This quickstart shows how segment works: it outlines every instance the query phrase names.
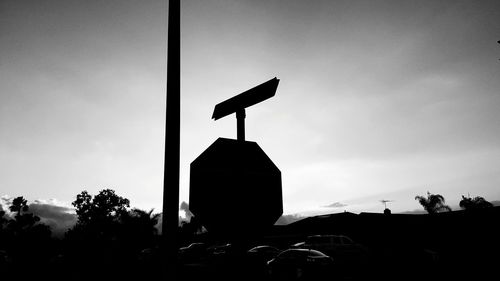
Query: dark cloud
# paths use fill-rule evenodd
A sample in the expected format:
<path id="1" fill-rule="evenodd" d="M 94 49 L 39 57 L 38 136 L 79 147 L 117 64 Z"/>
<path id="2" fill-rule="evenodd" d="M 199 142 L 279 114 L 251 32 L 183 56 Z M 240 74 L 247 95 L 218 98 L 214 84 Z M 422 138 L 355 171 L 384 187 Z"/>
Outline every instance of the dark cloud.
<path id="1" fill-rule="evenodd" d="M 41 222 L 50 226 L 54 236 L 60 237 L 70 228 L 76 223 L 77 219 L 76 215 L 73 208 L 46 203 L 37 200 L 36 199 L 34 203 L 29 204 L 29 211 L 35 215 L 39 217 Z"/>
<path id="2" fill-rule="evenodd" d="M 58 205 L 51 201 L 34 200 L 34 202 L 28 205 L 29 209 L 28 213 L 32 213 L 40 218 L 40 222 L 48 225 L 51 229 L 53 235 L 57 237 L 62 237 L 67 230 L 72 227 L 76 223 L 77 219 L 74 208 L 63 206 Z M 4 210 L 8 216 L 12 217 L 14 215 L 9 211 L 9 207 L 12 203 L 13 197 L 5 196 L 0 197 L 0 210 Z"/>
<path id="3" fill-rule="evenodd" d="M 182 201 L 182 203 L 180 205 L 180 210 L 185 210 L 183 211 L 188 210 L 189 210 L 189 204 L 184 201 Z"/>
<path id="4" fill-rule="evenodd" d="M 189 221 L 190 221 L 190 220 L 193 215 L 191 211 L 189 209 L 189 204 L 184 201 L 183 200 L 180 206 L 180 210 L 185 212 L 186 216 L 186 220 Z"/>
<path id="5" fill-rule="evenodd" d="M 52 219 L 60 221 L 69 221 L 75 219 L 74 209 L 69 207 L 55 205 L 39 202 L 41 201 L 36 201 L 29 205 L 29 210 L 39 217 L 43 218 Z"/>
<path id="6" fill-rule="evenodd" d="M 334 202 L 336 203 L 333 203 L 322 207 L 329 208 L 342 208 L 347 206 L 349 205 L 338 202 Z"/>
<path id="7" fill-rule="evenodd" d="M 427 212 L 425 210 L 421 209 L 414 209 L 416 210 L 409 211 L 399 212 L 399 214 L 427 214 Z"/>

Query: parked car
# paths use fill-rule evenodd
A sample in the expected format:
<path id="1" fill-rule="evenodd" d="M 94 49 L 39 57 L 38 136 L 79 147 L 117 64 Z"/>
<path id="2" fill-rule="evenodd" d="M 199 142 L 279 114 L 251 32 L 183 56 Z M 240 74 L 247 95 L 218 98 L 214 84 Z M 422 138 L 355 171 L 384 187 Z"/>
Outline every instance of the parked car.
<path id="1" fill-rule="evenodd" d="M 250 249 L 246 252 L 246 257 L 248 262 L 254 265 L 266 265 L 268 261 L 277 256 L 281 251 L 277 248 L 272 246 L 266 245 L 260 245 L 262 246 L 257 246 Z"/>
<path id="2" fill-rule="evenodd" d="M 272 246 L 266 245 L 259 245 L 261 246 L 256 246 L 246 251 L 244 256 L 243 263 L 243 267 L 247 273 L 245 278 L 248 280 L 261 280 L 266 278 L 268 274 L 267 262 L 272 259 L 276 257 L 281 251 L 277 248 Z"/>
<path id="3" fill-rule="evenodd" d="M 292 248 L 314 249 L 322 252 L 328 255 L 337 259 L 347 260 L 360 259 L 364 257 L 366 253 L 365 247 L 360 244 L 356 243 L 350 238 L 344 235 L 311 235 L 313 236 L 308 236 L 304 242 L 300 242 L 293 245 L 292 244 Z"/>
<path id="4" fill-rule="evenodd" d="M 215 256 L 220 256 L 229 254 L 233 251 L 233 247 L 231 243 L 225 243 L 227 244 L 222 244 L 210 246 L 207 250 L 210 255 Z"/>
<path id="5" fill-rule="evenodd" d="M 180 261 L 185 263 L 188 262 L 193 262 L 198 261 L 205 258 L 207 255 L 207 250 L 208 246 L 204 243 L 199 242 L 195 242 L 187 246 L 179 248 L 179 257 Z"/>
<path id="6" fill-rule="evenodd" d="M 311 249 L 288 249 L 283 251 L 267 263 L 269 273 L 273 278 L 286 279 L 298 279 L 319 277 L 328 275 L 333 268 L 333 259 L 327 255 L 319 251 Z"/>

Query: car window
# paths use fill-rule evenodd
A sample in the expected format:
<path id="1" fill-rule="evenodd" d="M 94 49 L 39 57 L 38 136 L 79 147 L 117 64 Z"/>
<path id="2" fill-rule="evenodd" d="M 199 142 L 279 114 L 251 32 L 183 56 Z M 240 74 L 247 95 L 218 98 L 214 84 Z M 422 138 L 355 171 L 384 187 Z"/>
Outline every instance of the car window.
<path id="1" fill-rule="evenodd" d="M 336 244 L 341 244 L 342 242 L 341 243 L 341 238 L 336 236 L 334 237 L 333 238 L 333 243 Z"/>

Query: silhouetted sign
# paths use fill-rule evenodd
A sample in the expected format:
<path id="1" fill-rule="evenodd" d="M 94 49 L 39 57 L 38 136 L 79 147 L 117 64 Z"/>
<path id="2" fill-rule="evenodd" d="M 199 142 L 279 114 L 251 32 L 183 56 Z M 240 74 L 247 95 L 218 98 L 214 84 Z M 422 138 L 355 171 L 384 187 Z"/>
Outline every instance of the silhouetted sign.
<path id="1" fill-rule="evenodd" d="M 220 103 L 216 105 L 212 117 L 213 119 L 217 120 L 223 117 L 256 104 L 274 96 L 280 79 L 275 78 L 263 83 L 240 94 Z"/>
<path id="2" fill-rule="evenodd" d="M 272 226 L 282 214 L 282 193 L 281 172 L 256 142 L 240 141 L 231 139 L 219 138 L 198 157 L 191 163 L 190 180 L 190 194 L 189 203 L 191 212 L 199 219 L 209 232 L 230 236 L 240 236 L 260 232 L 266 228 Z"/>
<path id="3" fill-rule="evenodd" d="M 245 115 L 245 108 L 254 105 L 275 95 L 279 81 L 276 77 L 268 81 L 216 105 L 213 114 L 212 118 L 216 120 L 236 112 L 237 124 L 237 140 L 219 138 L 197 158 L 191 163 L 190 180 L 190 210 L 201 223 L 207 228 L 209 232 L 228 237 L 240 237 L 262 232 L 266 227 L 271 227 L 282 214 L 282 195 L 281 172 L 259 146 L 254 142 L 245 141 L 244 123 Z"/>

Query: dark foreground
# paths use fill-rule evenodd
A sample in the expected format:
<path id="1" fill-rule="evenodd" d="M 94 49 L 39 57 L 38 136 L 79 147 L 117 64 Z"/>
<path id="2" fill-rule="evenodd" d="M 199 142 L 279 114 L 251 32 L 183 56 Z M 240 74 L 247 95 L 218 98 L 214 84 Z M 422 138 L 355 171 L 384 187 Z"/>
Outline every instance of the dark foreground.
<path id="1" fill-rule="evenodd" d="M 498 254 L 485 249 L 478 249 L 472 252 L 456 252 L 451 255 L 444 255 L 419 249 L 398 249 L 381 248 L 371 249 L 368 255 L 358 259 L 342 260 L 342 257 L 337 257 L 331 266 L 319 268 L 298 270 L 294 267 L 283 273 L 271 273 L 266 263 L 249 260 L 244 254 L 233 254 L 205 257 L 191 261 L 182 262 L 178 265 L 176 278 L 162 276 L 162 264 L 158 256 L 152 255 L 142 259 L 127 260 L 117 256 L 95 256 L 84 259 L 63 257 L 53 259 L 49 262 L 17 264 L 2 264 L 2 280 L 28 280 L 34 278 L 40 278 L 52 280 L 228 280 L 496 280 L 500 273 Z"/>
<path id="2" fill-rule="evenodd" d="M 112 240 L 99 242 L 83 241 L 50 241 L 40 242 L 28 240 L 30 244 L 19 247 L 17 252 L 0 252 L 0 280 L 29 280 L 33 279 L 64 280 L 420 280 L 497 280 L 500 276 L 500 209 L 496 207 L 487 210 L 474 212 L 452 212 L 435 215 L 401 215 L 355 214 L 345 213 L 309 218 L 287 226 L 274 228 L 268 235 L 250 243 L 241 243 L 239 247 L 213 248 L 214 244 L 227 243 L 214 237 L 186 236 L 180 246 L 188 245 L 193 242 L 203 242 L 208 246 L 207 251 L 188 255 L 180 255 L 176 276 L 164 277 L 162 271 L 165 266 L 156 247 L 133 252 L 129 245 Z M 251 260 L 248 255 L 248 248 L 258 245 L 271 245 L 281 250 L 289 249 L 309 236 L 318 235 L 345 234 L 363 246 L 364 251 L 355 253 L 327 253 L 334 261 L 329 265 L 310 268 L 292 265 L 281 271 L 271 270 L 267 263 L 272 257 Z"/>

